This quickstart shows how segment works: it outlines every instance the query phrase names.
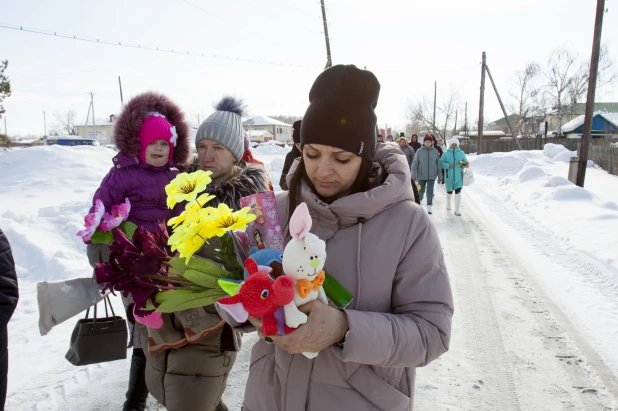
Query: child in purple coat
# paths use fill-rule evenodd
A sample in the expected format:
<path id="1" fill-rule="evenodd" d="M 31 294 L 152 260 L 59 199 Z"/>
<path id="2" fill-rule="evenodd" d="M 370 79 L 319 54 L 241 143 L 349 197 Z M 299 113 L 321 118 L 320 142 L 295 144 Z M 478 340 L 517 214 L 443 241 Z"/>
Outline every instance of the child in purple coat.
<path id="1" fill-rule="evenodd" d="M 173 211 L 167 207 L 165 187 L 179 172 L 184 170 L 190 155 L 189 138 L 189 128 L 179 107 L 163 95 L 151 92 L 136 96 L 126 104 L 115 125 L 114 134 L 115 145 L 120 151 L 113 159 L 113 166 L 103 180 L 93 199 L 93 204 L 99 198 L 109 213 L 112 206 L 123 203 L 127 197 L 132 205 L 127 220 L 150 231 L 155 231 L 160 220 L 166 222 L 183 211 L 184 205 L 177 205 Z M 123 410 L 144 410 L 148 393 L 145 381 L 146 360 L 136 331 L 131 326 L 131 339 L 134 347 L 131 366 L 129 385 Z M 106 261 L 110 258 L 107 246 L 98 244 L 88 244 L 88 258 L 93 267 L 100 261 Z"/>

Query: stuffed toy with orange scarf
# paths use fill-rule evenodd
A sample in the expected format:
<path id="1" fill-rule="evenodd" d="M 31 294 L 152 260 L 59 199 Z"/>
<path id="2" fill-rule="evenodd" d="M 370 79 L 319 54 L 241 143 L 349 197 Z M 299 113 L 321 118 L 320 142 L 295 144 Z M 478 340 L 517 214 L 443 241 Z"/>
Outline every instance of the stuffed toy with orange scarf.
<path id="1" fill-rule="evenodd" d="M 282 264 L 284 274 L 292 278 L 295 282 L 294 291 L 294 301 L 284 306 L 286 326 L 294 329 L 307 322 L 307 315 L 298 310 L 298 307 L 316 299 L 328 305 L 328 301 L 322 285 L 325 279 L 325 274 L 323 270 L 326 258 L 326 243 L 310 232 L 312 221 L 306 203 L 301 203 L 294 212 L 289 223 L 289 230 L 292 238 L 284 250 Z M 309 358 L 314 358 L 319 353 L 302 353 Z"/>

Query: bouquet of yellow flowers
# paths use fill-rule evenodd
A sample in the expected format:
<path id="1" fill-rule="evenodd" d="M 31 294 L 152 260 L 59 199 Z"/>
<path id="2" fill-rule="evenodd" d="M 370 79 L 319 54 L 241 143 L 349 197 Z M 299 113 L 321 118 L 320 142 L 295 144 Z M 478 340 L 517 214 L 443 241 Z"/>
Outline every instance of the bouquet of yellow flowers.
<path id="1" fill-rule="evenodd" d="M 243 279 L 245 251 L 234 231 L 245 231 L 248 224 L 254 221 L 256 217 L 249 213 L 249 207 L 236 211 L 221 203 L 217 208 L 206 205 L 215 197 L 208 194 L 201 194 L 211 182 L 211 172 L 197 171 L 193 173 L 181 173 L 166 186 L 167 204 L 170 209 L 180 203 L 186 202 L 185 210 L 180 216 L 170 219 L 168 223 L 173 232 L 170 236 L 162 223 L 154 233 L 149 233 L 139 227 L 131 238 L 117 228 L 113 232 L 114 240 L 110 245 L 110 262 L 97 264 L 95 271 L 97 281 L 108 289 L 121 292 L 126 296 L 131 295 L 135 303 L 134 313 L 136 320 L 154 328 L 161 323 L 160 314 L 210 305 L 219 299 L 228 295 L 219 284 L 219 280 L 228 280 L 240 283 Z M 220 239 L 221 247 L 216 250 L 216 262 L 196 257 L 193 255 L 215 237 Z M 172 257 L 176 252 L 178 257 Z"/>

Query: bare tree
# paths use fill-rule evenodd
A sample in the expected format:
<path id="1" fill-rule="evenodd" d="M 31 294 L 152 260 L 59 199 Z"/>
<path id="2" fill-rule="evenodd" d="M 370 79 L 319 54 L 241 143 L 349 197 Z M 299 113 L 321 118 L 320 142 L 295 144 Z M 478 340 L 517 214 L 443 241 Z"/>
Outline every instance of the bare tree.
<path id="1" fill-rule="evenodd" d="M 565 49 L 559 49 L 552 52 L 545 68 L 540 69 L 545 81 L 545 93 L 551 98 L 553 107 L 558 117 L 558 132 L 561 129 L 564 117 L 569 111 L 573 104 L 581 101 L 587 92 L 590 67 L 589 61 L 580 59 L 578 55 L 572 53 Z M 613 63 L 610 58 L 607 47 L 603 47 L 600 58 L 598 76 L 601 80 L 597 85 L 597 89 L 607 86 L 616 80 L 617 75 L 613 68 Z"/>
<path id="2" fill-rule="evenodd" d="M 57 122 L 52 130 L 57 133 L 65 133 L 68 135 L 78 135 L 78 129 L 75 123 L 76 117 L 76 113 L 74 110 L 70 110 L 65 113 L 55 112 L 54 117 Z"/>
<path id="3" fill-rule="evenodd" d="M 575 74 L 569 87 L 568 92 L 571 104 L 582 102 L 586 95 L 589 81 L 590 67 L 590 61 L 585 59 L 585 62 L 581 64 L 580 70 Z M 614 69 L 613 62 L 610 57 L 608 49 L 606 45 L 603 45 L 600 51 L 599 61 L 596 90 L 597 93 L 604 87 L 615 82 L 618 77 L 618 75 Z"/>
<path id="4" fill-rule="evenodd" d="M 425 96 L 420 101 L 414 102 L 408 101 L 408 116 L 410 120 L 410 129 L 414 129 L 417 134 L 421 129 L 426 130 L 436 130 L 436 137 L 446 139 L 447 130 L 451 129 L 450 125 L 454 119 L 456 111 L 461 110 L 461 103 L 457 91 L 451 91 L 446 97 L 442 99 L 437 108 L 435 125 L 433 121 L 433 101 Z"/>
<path id="5" fill-rule="evenodd" d="M 545 111 L 545 100 L 539 84 L 539 77 L 541 69 L 537 63 L 528 63 L 524 70 L 516 72 L 514 80 L 512 82 L 512 88 L 510 92 L 511 100 L 507 105 L 510 112 L 516 115 L 514 121 L 518 135 L 524 135 L 535 134 L 538 130 L 538 124 Z"/>

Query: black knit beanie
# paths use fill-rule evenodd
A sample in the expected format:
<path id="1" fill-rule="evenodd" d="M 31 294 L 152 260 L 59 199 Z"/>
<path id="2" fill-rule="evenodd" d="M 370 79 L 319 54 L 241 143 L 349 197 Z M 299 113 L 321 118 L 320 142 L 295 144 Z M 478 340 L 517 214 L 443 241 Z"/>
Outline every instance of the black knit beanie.
<path id="1" fill-rule="evenodd" d="M 295 144 L 299 144 L 300 142 L 300 134 L 301 124 L 301 120 L 298 120 L 293 123 L 293 141 Z"/>
<path id="2" fill-rule="evenodd" d="M 377 119 L 374 110 L 376 108 L 380 89 L 380 85 L 374 74 L 369 71 L 359 69 L 353 65 L 336 65 L 326 70 L 319 75 L 312 86 L 309 96 L 310 104 L 302 121 L 300 136 L 301 147 L 306 144 L 321 144 L 339 148 L 371 160 L 375 157 L 376 141 L 375 131 Z"/>

